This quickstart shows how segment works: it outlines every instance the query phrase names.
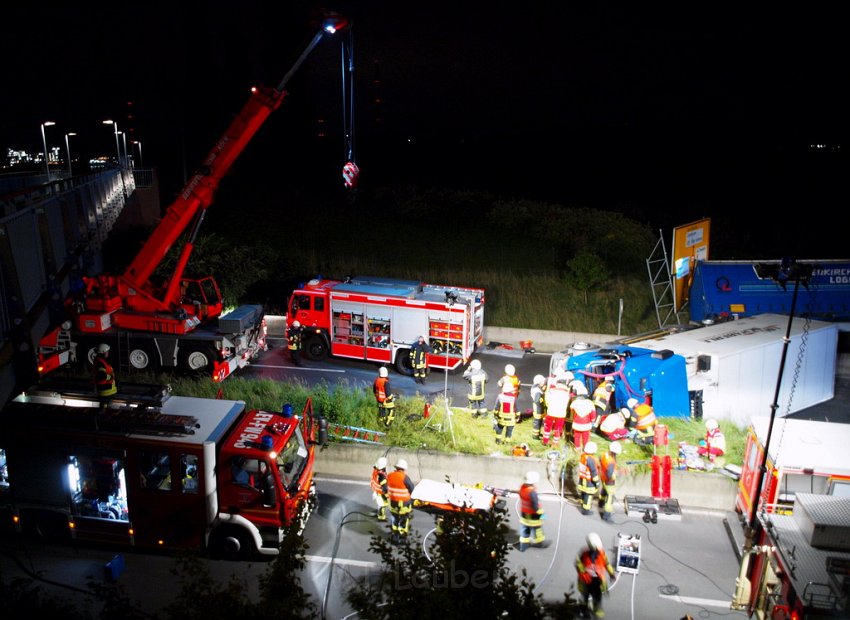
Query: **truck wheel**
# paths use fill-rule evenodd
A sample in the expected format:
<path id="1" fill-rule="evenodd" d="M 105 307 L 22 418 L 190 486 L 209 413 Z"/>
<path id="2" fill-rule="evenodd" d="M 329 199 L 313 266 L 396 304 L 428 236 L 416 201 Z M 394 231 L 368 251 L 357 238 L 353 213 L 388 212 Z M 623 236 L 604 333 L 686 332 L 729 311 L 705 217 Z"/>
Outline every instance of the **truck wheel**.
<path id="1" fill-rule="evenodd" d="M 401 349 L 396 353 L 395 368 L 398 373 L 407 376 L 413 376 L 413 367 L 410 358 L 410 349 Z"/>
<path id="2" fill-rule="evenodd" d="M 191 375 L 199 375 L 212 372 L 213 365 L 215 358 L 215 354 L 211 347 L 208 346 L 190 345 L 180 349 L 178 356 L 179 362 L 179 368 L 184 372 Z"/>
<path id="3" fill-rule="evenodd" d="M 214 559 L 221 559 L 233 561 L 251 559 L 256 553 L 255 545 L 246 531 L 238 527 L 228 526 L 222 526 L 212 532 L 210 540 L 210 552 Z"/>
<path id="4" fill-rule="evenodd" d="M 149 370 L 148 371 L 156 372 L 160 369 L 157 357 L 153 352 L 153 348 L 149 345 L 145 344 L 144 345 L 134 346 L 129 353 L 129 364 L 134 370 L 141 371 Z"/>
<path id="5" fill-rule="evenodd" d="M 312 361 L 323 361 L 328 357 L 329 351 L 328 347 L 324 339 L 321 335 L 312 335 L 304 340 L 303 345 L 303 351 L 306 358 Z"/>

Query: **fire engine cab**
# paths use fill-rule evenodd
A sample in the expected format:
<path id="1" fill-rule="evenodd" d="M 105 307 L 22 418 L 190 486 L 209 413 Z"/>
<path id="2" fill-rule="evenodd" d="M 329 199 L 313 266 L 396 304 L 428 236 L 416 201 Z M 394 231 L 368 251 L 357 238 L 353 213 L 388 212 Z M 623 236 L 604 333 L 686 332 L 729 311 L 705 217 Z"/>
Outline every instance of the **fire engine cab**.
<path id="1" fill-rule="evenodd" d="M 427 361 L 429 367 L 453 370 L 465 363 L 483 342 L 484 312 L 485 298 L 483 289 L 427 284 L 420 281 L 373 277 L 347 278 L 341 281 L 319 278 L 311 280 L 294 291 L 289 299 L 286 320 L 288 327 L 296 320 L 303 326 L 303 349 L 306 358 L 317 361 L 333 356 L 372 361 L 394 366 L 400 374 L 413 375 L 409 349 L 423 335 L 431 348 Z"/>

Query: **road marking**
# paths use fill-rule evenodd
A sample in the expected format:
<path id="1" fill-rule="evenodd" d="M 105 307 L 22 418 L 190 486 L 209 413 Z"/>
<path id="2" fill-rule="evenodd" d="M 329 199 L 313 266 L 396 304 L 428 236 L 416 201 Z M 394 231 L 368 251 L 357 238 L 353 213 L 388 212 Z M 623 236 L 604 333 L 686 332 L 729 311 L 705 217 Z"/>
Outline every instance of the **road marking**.
<path id="1" fill-rule="evenodd" d="M 321 556 L 305 555 L 305 560 L 321 563 L 329 563 L 333 562 L 335 564 L 347 566 L 353 566 L 367 568 L 375 568 L 379 566 L 377 562 L 365 561 L 351 560 Z"/>
<path id="2" fill-rule="evenodd" d="M 731 600 L 725 600 L 707 599 L 695 597 L 688 597 L 677 595 L 667 595 L 659 594 L 660 598 L 667 599 L 676 602 L 684 604 L 707 607 L 718 607 L 727 609 L 731 609 Z"/>
<path id="3" fill-rule="evenodd" d="M 255 364 L 250 364 L 250 367 L 261 368 L 281 369 L 296 370 L 313 371 L 318 372 L 341 373 L 347 372 L 344 370 L 324 369 L 314 368 L 310 368 L 290 366 L 275 365 Z"/>

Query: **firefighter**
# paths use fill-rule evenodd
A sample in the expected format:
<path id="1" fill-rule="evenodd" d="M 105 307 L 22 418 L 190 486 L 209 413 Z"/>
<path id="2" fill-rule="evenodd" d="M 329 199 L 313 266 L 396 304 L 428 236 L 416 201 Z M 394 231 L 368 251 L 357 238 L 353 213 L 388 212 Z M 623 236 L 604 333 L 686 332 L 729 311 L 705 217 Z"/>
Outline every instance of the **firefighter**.
<path id="1" fill-rule="evenodd" d="M 546 392 L 546 414 L 543 421 L 542 438 L 542 445 L 547 447 L 551 443 L 554 449 L 558 449 L 563 432 L 566 419 L 570 396 L 568 385 L 568 377 L 566 373 L 560 373 L 550 379 Z"/>
<path id="2" fill-rule="evenodd" d="M 534 378 L 530 393 L 532 404 L 532 439 L 541 439 L 542 433 L 543 420 L 545 416 L 546 404 L 545 400 L 546 384 L 546 378 L 542 375 L 537 374 Z"/>
<path id="3" fill-rule="evenodd" d="M 417 342 L 412 345 L 410 351 L 410 359 L 413 370 L 413 375 L 416 382 L 424 385 L 428 370 L 427 361 L 427 354 L 432 352 L 431 348 L 426 341 L 425 336 L 419 336 Z"/>
<path id="4" fill-rule="evenodd" d="M 520 506 L 520 521 L 521 525 L 518 551 L 524 552 L 530 545 L 541 546 L 546 538 L 542 528 L 542 523 L 544 515 L 535 486 L 541 477 L 537 471 L 528 471 L 519 492 Z"/>
<path id="5" fill-rule="evenodd" d="M 613 503 L 617 479 L 617 457 L 623 451 L 620 443 L 615 441 L 610 444 L 608 451 L 605 452 L 600 459 L 600 477 L 602 486 L 600 492 L 600 505 L 602 509 L 602 519 L 606 521 L 612 521 Z"/>
<path id="6" fill-rule="evenodd" d="M 474 358 L 470 363 L 468 368 L 464 372 L 462 376 L 469 384 L 468 397 L 468 407 L 471 412 L 473 418 L 482 417 L 486 416 L 487 410 L 485 399 L 485 385 L 488 380 L 487 372 L 483 370 L 480 360 Z"/>
<path id="7" fill-rule="evenodd" d="M 593 403 L 588 397 L 588 390 L 582 382 L 575 385 L 575 396 L 572 400 L 569 409 L 574 446 L 579 452 L 590 439 L 591 431 L 595 425 L 596 417 L 596 409 Z"/>
<path id="8" fill-rule="evenodd" d="M 598 434 L 610 441 L 614 441 L 626 438 L 629 434 L 627 427 L 627 422 L 631 416 L 630 410 L 626 407 L 622 407 L 619 411 L 614 412 L 607 415 L 598 422 L 597 429 Z"/>
<path id="9" fill-rule="evenodd" d="M 388 491 L 387 474 L 386 469 L 388 462 L 385 457 L 379 457 L 373 467 L 370 485 L 372 490 L 372 496 L 377 506 L 376 517 L 378 521 L 387 521 L 386 509 L 388 504 Z"/>
<path id="10" fill-rule="evenodd" d="M 497 383 L 500 390 L 500 394 L 503 393 L 503 388 L 506 383 L 510 384 L 512 388 L 511 392 L 515 395 L 515 401 L 518 401 L 521 383 L 516 373 L 515 367 L 508 363 L 504 368 L 504 374 Z"/>
<path id="11" fill-rule="evenodd" d="M 397 544 L 408 535 L 412 516 L 412 494 L 415 487 L 406 472 L 408 465 L 405 459 L 399 459 L 395 465 L 395 471 L 387 475 L 387 486 L 391 521 L 392 543 Z"/>
<path id="12" fill-rule="evenodd" d="M 698 450 L 698 454 L 703 457 L 708 457 L 710 461 L 714 461 L 717 456 L 722 456 L 725 452 L 726 445 L 725 438 L 716 419 L 708 419 L 705 423 L 706 432 L 705 439 L 701 441 Z"/>
<path id="13" fill-rule="evenodd" d="M 517 421 L 516 408 L 516 398 L 514 394 L 513 386 L 506 382 L 502 387 L 502 391 L 497 400 L 497 407 L 494 413 L 495 417 L 494 430 L 496 434 L 496 444 L 503 444 L 502 438 L 504 434 L 504 442 L 507 443 L 511 439 L 514 427 Z"/>
<path id="14" fill-rule="evenodd" d="M 604 378 L 595 389 L 592 397 L 594 405 L 596 409 L 597 422 L 610 412 L 611 399 L 614 389 L 613 377 L 608 376 Z"/>
<path id="15" fill-rule="evenodd" d="M 586 538 L 587 546 L 579 552 L 575 562 L 577 573 L 577 588 L 582 597 L 584 605 L 597 617 L 604 617 L 604 611 L 602 605 L 602 595 L 608 592 L 608 576 L 612 577 L 616 574 L 608 558 L 599 535 L 591 532 Z"/>
<path id="16" fill-rule="evenodd" d="M 301 366 L 301 354 L 303 329 L 299 321 L 295 320 L 287 330 L 287 335 L 288 341 L 287 345 L 290 353 L 292 363 L 296 366 Z"/>
<path id="17" fill-rule="evenodd" d="M 395 406 L 395 396 L 391 388 L 388 377 L 388 369 L 382 365 L 379 369 L 379 375 L 375 380 L 373 384 L 373 391 L 376 401 L 378 409 L 378 421 L 387 427 L 391 426 L 394 420 Z"/>
<path id="18" fill-rule="evenodd" d="M 651 445 L 654 440 L 655 429 L 657 422 L 653 407 L 648 402 L 639 402 L 635 397 L 628 400 L 627 405 L 632 413 L 631 419 L 633 426 L 629 436 L 635 444 L 644 445 Z"/>
<path id="19" fill-rule="evenodd" d="M 98 347 L 93 363 L 93 380 L 100 404 L 100 409 L 106 409 L 117 392 L 117 385 L 114 370 L 107 358 L 111 347 L 105 343 L 101 343 Z"/>
<path id="20" fill-rule="evenodd" d="M 599 473 L 600 469 L 596 456 L 597 447 L 594 441 L 588 441 L 584 446 L 582 454 L 579 461 L 578 470 L 578 487 L 581 497 L 581 514 L 586 515 L 590 515 L 593 513 L 592 508 L 593 499 L 599 491 L 600 477 Z"/>

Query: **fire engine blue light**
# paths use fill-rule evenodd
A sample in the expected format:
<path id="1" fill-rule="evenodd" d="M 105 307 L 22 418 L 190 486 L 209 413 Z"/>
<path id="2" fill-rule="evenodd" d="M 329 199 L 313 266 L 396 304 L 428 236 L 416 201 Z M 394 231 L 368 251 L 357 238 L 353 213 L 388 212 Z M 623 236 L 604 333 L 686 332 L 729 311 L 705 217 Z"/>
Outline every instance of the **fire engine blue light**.
<path id="1" fill-rule="evenodd" d="M 274 442 L 273 438 L 269 435 L 264 435 L 261 440 L 261 445 L 264 450 L 271 450 Z"/>
<path id="2" fill-rule="evenodd" d="M 292 417 L 293 413 L 293 410 L 292 405 L 287 403 L 283 405 L 282 410 L 282 416 L 286 418 Z"/>

